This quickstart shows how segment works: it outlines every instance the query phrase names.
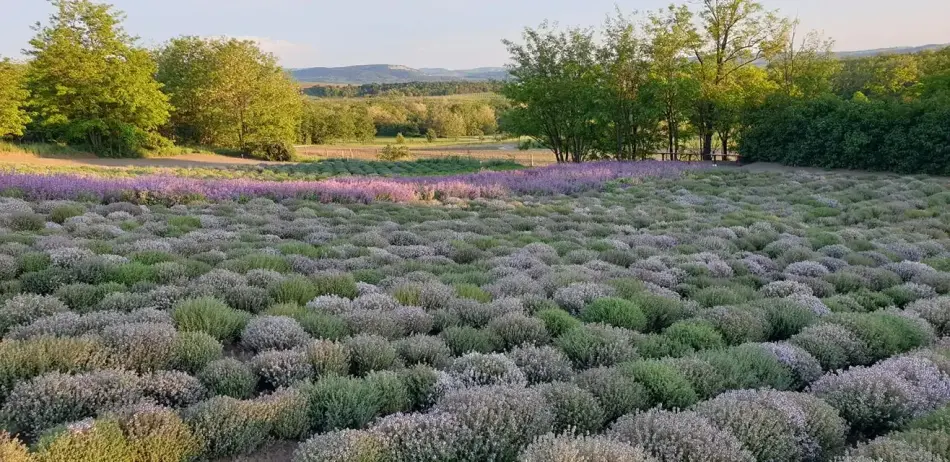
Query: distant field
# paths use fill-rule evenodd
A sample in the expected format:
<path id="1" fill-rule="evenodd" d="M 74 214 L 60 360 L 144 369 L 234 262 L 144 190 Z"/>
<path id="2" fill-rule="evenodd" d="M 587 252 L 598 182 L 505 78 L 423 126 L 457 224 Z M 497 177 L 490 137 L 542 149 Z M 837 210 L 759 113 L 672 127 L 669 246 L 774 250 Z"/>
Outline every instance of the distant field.
<path id="1" fill-rule="evenodd" d="M 488 100 L 503 99 L 504 97 L 496 93 L 489 93 L 456 94 L 452 95 L 420 96 L 378 96 L 356 97 L 341 97 L 321 98 L 311 97 L 311 98 L 329 102 L 349 101 L 358 100 L 368 100 L 391 99 L 414 101 L 425 100 L 452 100 L 481 101 Z"/>
<path id="2" fill-rule="evenodd" d="M 412 159 L 434 159 L 450 157 L 459 157 L 483 161 L 504 160 L 516 162 L 526 166 L 537 166 L 553 164 L 556 160 L 552 152 L 544 149 L 535 149 L 523 151 L 517 149 L 517 140 L 496 141 L 488 139 L 482 141 L 475 137 L 468 137 L 457 140 L 429 143 L 415 139 L 407 139 L 406 145 L 410 148 Z M 395 143 L 394 138 L 376 138 L 373 142 L 361 144 L 344 144 L 301 146 L 297 147 L 298 155 L 305 159 L 342 159 L 375 160 L 385 145 Z"/>

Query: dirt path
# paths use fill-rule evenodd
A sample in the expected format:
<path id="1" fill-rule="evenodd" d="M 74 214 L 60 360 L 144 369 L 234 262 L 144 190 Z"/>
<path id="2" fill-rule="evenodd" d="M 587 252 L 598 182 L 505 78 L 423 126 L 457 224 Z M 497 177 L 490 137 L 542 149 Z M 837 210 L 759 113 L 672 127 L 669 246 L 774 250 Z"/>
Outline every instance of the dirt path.
<path id="1" fill-rule="evenodd" d="M 92 156 L 45 157 L 19 153 L 0 153 L 0 166 L 5 164 L 58 167 L 94 167 L 117 168 L 140 168 L 144 167 L 163 168 L 225 168 L 238 165 L 244 165 L 279 164 L 275 162 L 267 162 L 254 159 L 247 159 L 211 154 L 188 154 L 165 158 L 146 158 L 122 159 L 100 158 Z"/>
<path id="2" fill-rule="evenodd" d="M 21 153 L 0 153 L 0 167 L 7 165 L 21 165 L 59 167 L 139 168 L 225 168 L 237 166 L 260 165 L 289 165 L 289 163 L 261 161 L 260 160 L 211 154 L 187 154 L 173 157 L 161 158 L 111 159 L 92 156 L 44 157 Z M 829 170 L 817 168 L 797 167 L 771 163 L 756 163 L 740 166 L 729 164 L 718 164 L 717 168 L 756 172 L 779 173 L 839 173 L 865 177 L 885 175 L 895 175 L 890 173 L 846 170 Z M 512 152 L 496 151 L 469 152 L 472 157 L 482 160 L 510 158 L 525 165 L 532 164 L 536 166 L 547 165 L 553 163 L 553 157 L 549 153 L 516 151 Z M 351 158 L 366 160 L 375 160 L 374 154 L 369 149 L 349 150 L 350 156 L 341 155 L 344 151 L 336 152 L 321 152 L 318 154 L 330 154 L 330 157 Z M 421 151 L 414 158 L 429 158 L 465 154 L 456 152 Z M 314 152 L 304 153 L 313 155 L 318 153 Z M 537 153 L 537 157 L 530 156 Z"/>

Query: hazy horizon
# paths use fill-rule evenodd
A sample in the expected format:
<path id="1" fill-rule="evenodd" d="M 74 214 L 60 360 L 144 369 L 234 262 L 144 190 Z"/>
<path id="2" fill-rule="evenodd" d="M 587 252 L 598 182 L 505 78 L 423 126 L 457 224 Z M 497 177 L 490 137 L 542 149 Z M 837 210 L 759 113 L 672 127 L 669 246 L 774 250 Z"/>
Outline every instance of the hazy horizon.
<path id="1" fill-rule="evenodd" d="M 485 67 L 500 67 L 507 63 L 507 54 L 501 39 L 518 39 L 524 26 L 535 26 L 546 19 L 566 25 L 598 26 L 617 4 L 624 12 L 656 10 L 670 4 L 669 0 L 641 0 L 637 2 L 547 0 L 486 0 L 470 7 L 462 3 L 430 0 L 405 0 L 401 2 L 365 0 L 355 12 L 346 4 L 297 0 L 272 0 L 264 4 L 254 0 L 206 0 L 202 1 L 168 0 L 160 3 L 125 0 L 110 2 L 126 13 L 125 29 L 141 38 L 141 45 L 154 46 L 179 35 L 228 36 L 257 40 L 264 50 L 275 53 L 287 68 L 328 67 L 379 64 L 402 65 L 414 68 L 467 69 Z M 800 18 L 803 30 L 818 30 L 835 39 L 835 51 L 847 51 L 950 43 L 950 28 L 945 27 L 945 18 L 950 16 L 950 2 L 939 0 L 905 0 L 896 12 L 893 3 L 882 0 L 835 0 L 831 6 L 827 0 L 762 0 L 768 8 L 777 8 L 786 16 Z M 39 21 L 45 22 L 53 9 L 48 2 L 39 0 L 0 0 L 5 12 L 0 18 L 0 56 L 17 58 L 35 33 L 29 27 Z"/>

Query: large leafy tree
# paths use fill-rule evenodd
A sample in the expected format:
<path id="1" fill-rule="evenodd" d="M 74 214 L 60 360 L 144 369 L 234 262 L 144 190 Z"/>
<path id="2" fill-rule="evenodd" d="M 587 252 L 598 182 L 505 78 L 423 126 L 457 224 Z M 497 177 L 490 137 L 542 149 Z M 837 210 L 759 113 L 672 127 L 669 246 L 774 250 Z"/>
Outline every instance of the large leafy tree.
<path id="1" fill-rule="evenodd" d="M 26 52 L 32 59 L 27 72 L 27 86 L 31 96 L 29 107 L 34 122 L 33 133 L 36 137 L 85 145 L 98 152 L 110 155 L 127 155 L 161 142 L 152 132 L 168 120 L 170 106 L 154 76 L 156 65 L 150 54 L 136 45 L 136 39 L 125 32 L 121 26 L 123 16 L 108 5 L 94 3 L 89 0 L 50 0 L 56 10 L 46 25 L 38 24 L 34 28 L 37 33 Z"/>
<path id="2" fill-rule="evenodd" d="M 659 109 L 667 137 L 667 151 L 673 159 L 678 155 L 681 143 L 681 128 L 689 118 L 693 105 L 699 94 L 699 83 L 694 73 L 694 66 L 689 57 L 689 53 L 696 48 L 699 37 L 692 23 L 693 15 L 686 5 L 678 6 L 672 5 L 665 10 L 651 14 L 645 28 L 649 38 L 649 56 L 651 60 L 650 78 L 647 90 Z"/>
<path id="3" fill-rule="evenodd" d="M 734 74 L 762 59 L 766 59 L 778 53 L 782 45 L 782 39 L 790 26 L 788 21 L 765 9 L 762 4 L 753 0 L 701 0 L 699 9 L 700 39 L 694 45 L 693 53 L 699 68 L 698 74 L 701 84 L 701 93 L 695 115 L 702 146 L 702 158 L 711 161 L 712 139 L 722 121 L 715 121 L 717 112 L 716 101 L 722 99 L 722 94 L 727 91 Z"/>
<path id="4" fill-rule="evenodd" d="M 912 55 L 881 55 L 867 58 L 849 59 L 842 62 L 842 68 L 834 82 L 836 90 L 840 97 L 849 98 L 856 93 L 860 92 L 875 99 L 887 99 L 891 100 L 912 99 L 919 96 L 921 72 L 919 58 Z"/>
<path id="5" fill-rule="evenodd" d="M 599 149 L 603 152 L 614 152 L 617 159 L 635 159 L 645 156 L 654 146 L 657 123 L 660 112 L 646 91 L 650 77 L 650 64 L 648 43 L 632 18 L 626 16 L 618 9 L 616 16 L 607 18 L 603 33 L 604 43 L 597 54 L 603 70 L 603 83 L 605 91 L 603 102 L 605 137 Z"/>
<path id="6" fill-rule="evenodd" d="M 206 39 L 186 37 L 173 40 L 157 53 L 159 65 L 158 75 L 177 110 L 173 117 L 170 131 L 183 141 L 218 147 L 248 150 L 261 143 L 277 143 L 292 144 L 297 137 L 303 109 L 299 88 L 277 63 L 274 56 L 261 51 L 255 42 L 232 39 Z"/>
<path id="7" fill-rule="evenodd" d="M 526 29 L 523 36 L 524 44 L 505 41 L 512 60 L 509 71 L 513 79 L 504 86 L 502 92 L 511 102 L 513 108 L 504 116 L 505 128 L 512 134 L 530 136 L 554 153 L 558 162 L 581 162 L 591 154 L 598 140 L 599 132 L 597 121 L 602 109 L 603 89 L 600 85 L 602 70 L 597 61 L 597 48 L 591 31 L 579 29 L 557 30 L 547 23 L 536 29 Z"/>
<path id="8" fill-rule="evenodd" d="M 26 125 L 30 120 L 24 108 L 29 93 L 24 86 L 25 67 L 5 60 L 0 60 L 0 138 L 11 136 L 22 136 Z"/>
<path id="9" fill-rule="evenodd" d="M 816 31 L 812 31 L 800 37 L 798 33 L 798 22 L 794 21 L 785 31 L 781 41 L 781 50 L 769 61 L 768 70 L 770 79 L 778 84 L 782 92 L 789 97 L 814 98 L 831 92 L 833 77 L 839 71 L 840 63 L 832 54 L 833 40 L 824 37 Z"/>

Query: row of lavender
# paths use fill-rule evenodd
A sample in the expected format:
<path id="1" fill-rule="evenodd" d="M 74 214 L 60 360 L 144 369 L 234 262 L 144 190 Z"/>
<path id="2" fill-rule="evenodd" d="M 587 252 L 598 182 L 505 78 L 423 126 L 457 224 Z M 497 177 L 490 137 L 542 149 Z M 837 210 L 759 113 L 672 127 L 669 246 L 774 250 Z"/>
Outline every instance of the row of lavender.
<path id="1" fill-rule="evenodd" d="M 119 178 L 101 178 L 92 176 L 27 174 L 12 172 L 0 173 L 0 193 L 15 194 L 31 200 L 64 199 L 93 199 L 111 202 L 124 200 L 145 203 L 181 203 L 193 200 L 217 200 L 268 197 L 275 199 L 296 198 L 310 198 L 325 202 L 366 203 L 379 200 L 398 202 L 452 198 L 470 199 L 479 198 L 500 198 L 512 194 L 569 194 L 598 188 L 606 182 L 623 178 L 674 176 L 699 166 L 689 164 L 645 161 L 641 162 L 602 162 L 551 166 L 527 170 L 500 172 L 483 172 L 472 174 L 442 177 L 398 178 L 363 177 L 335 178 L 322 181 L 294 181 L 278 182 L 247 180 L 210 180 L 169 176 L 150 176 Z"/>

